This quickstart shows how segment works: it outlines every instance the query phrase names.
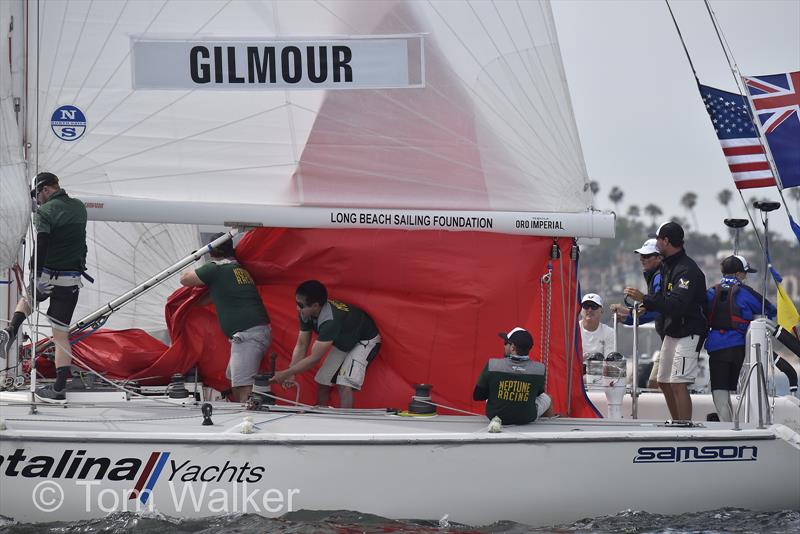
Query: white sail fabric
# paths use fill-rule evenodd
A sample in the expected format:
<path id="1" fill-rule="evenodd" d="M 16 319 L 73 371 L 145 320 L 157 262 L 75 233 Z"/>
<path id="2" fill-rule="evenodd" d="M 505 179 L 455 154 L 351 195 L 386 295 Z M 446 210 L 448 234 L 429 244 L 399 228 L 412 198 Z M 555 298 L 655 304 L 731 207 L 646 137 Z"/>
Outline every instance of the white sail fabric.
<path id="1" fill-rule="evenodd" d="M 40 168 L 56 172 L 72 192 L 185 201 L 244 202 L 276 206 L 331 206 L 563 212 L 584 212 L 590 203 L 582 157 L 561 64 L 549 4 L 542 2 L 291 1 L 193 2 L 190 10 L 184 2 L 159 0 L 134 2 L 106 1 L 41 2 L 39 43 L 40 66 Z M 283 39 L 325 36 L 367 36 L 421 33 L 424 37 L 425 87 L 420 89 L 237 92 L 193 90 L 132 90 L 131 38 L 176 38 Z M 50 117 L 62 105 L 77 106 L 86 117 L 85 133 L 76 141 L 63 141 L 52 133 Z"/>
<path id="2" fill-rule="evenodd" d="M 0 77 L 0 269 L 8 268 L 17 262 L 21 242 L 28 224 L 31 208 L 31 203 L 23 156 L 22 132 L 14 108 L 14 93 L 10 65 L 4 63 Z M 18 50 L 9 50 L 11 43 L 6 32 L 11 26 L 12 12 L 10 3 L 0 2 L 0 26 L 6 31 L 0 35 L 0 58 L 9 58 L 10 54 L 21 57 Z M 16 31 L 21 31 L 21 26 Z"/>
<path id="3" fill-rule="evenodd" d="M 39 59 L 35 75 L 28 76 L 27 111 L 28 139 L 38 139 L 27 156 L 39 166 L 28 171 L 53 171 L 69 193 L 80 198 L 94 195 L 121 198 L 231 204 L 231 221 L 236 221 L 236 204 L 281 207 L 319 207 L 503 211 L 581 214 L 591 207 L 587 178 L 548 2 L 379 1 L 254 1 L 75 0 L 26 3 L 29 26 L 28 55 Z M 265 91 L 143 90 L 133 88 L 132 42 L 143 39 L 297 41 L 326 39 L 368 39 L 378 36 L 422 36 L 422 50 L 408 54 L 408 70 L 423 72 L 420 87 L 392 89 Z M 84 288 L 76 318 L 170 264 L 198 245 L 196 227 L 95 222 L 89 228 L 89 272 L 99 281 Z M 112 327 L 163 325 L 161 304 L 176 284 L 174 280 L 112 319 Z"/>

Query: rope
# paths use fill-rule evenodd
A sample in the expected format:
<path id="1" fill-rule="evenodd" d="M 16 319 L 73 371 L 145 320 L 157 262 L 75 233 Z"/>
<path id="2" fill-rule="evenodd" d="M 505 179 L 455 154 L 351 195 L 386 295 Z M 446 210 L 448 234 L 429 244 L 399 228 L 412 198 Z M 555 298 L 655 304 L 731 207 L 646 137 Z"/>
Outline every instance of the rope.
<path id="1" fill-rule="evenodd" d="M 540 280 L 540 291 L 542 295 L 541 302 L 541 360 L 545 367 L 545 390 L 547 390 L 547 384 L 549 373 L 550 324 L 551 316 L 552 284 L 551 286 L 552 275 L 552 261 L 548 261 L 548 272 L 543 275 Z"/>
<path id="2" fill-rule="evenodd" d="M 452 411 L 474 416 L 485 417 L 485 414 L 472 412 L 466 410 L 462 410 L 454 407 L 441 404 L 433 402 L 434 401 L 426 400 L 421 398 L 415 397 L 416 400 L 444 409 L 450 410 Z"/>

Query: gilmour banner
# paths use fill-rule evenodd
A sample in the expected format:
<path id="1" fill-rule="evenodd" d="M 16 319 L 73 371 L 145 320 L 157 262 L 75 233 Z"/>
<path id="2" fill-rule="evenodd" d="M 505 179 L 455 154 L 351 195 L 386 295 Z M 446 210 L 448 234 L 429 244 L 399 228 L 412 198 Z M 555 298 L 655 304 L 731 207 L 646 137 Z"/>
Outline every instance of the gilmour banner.
<path id="1" fill-rule="evenodd" d="M 299 89 L 375 89 L 424 87 L 424 54 L 423 37 L 419 35 L 375 36 L 360 38 L 304 38 L 295 40 L 189 39 L 132 39 L 133 88 L 141 90 L 179 89 L 239 91 L 253 91 Z"/>

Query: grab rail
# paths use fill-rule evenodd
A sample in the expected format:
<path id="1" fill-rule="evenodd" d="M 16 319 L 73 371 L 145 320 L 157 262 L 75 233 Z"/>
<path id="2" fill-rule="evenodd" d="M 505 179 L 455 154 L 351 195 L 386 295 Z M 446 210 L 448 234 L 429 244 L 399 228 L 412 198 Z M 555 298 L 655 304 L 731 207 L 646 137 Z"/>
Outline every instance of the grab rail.
<path id="1" fill-rule="evenodd" d="M 758 429 L 762 429 L 766 428 L 764 424 L 762 406 L 762 395 L 767 405 L 767 424 L 771 425 L 771 415 L 769 409 L 769 400 L 767 396 L 767 387 L 763 365 L 760 358 L 761 350 L 761 345 L 756 343 L 756 363 L 749 370 L 743 386 L 742 393 L 739 399 L 734 417 L 734 430 L 740 430 L 740 413 L 745 397 L 749 395 L 748 387 L 753 371 L 757 369 L 757 382 L 758 414 L 759 422 Z"/>

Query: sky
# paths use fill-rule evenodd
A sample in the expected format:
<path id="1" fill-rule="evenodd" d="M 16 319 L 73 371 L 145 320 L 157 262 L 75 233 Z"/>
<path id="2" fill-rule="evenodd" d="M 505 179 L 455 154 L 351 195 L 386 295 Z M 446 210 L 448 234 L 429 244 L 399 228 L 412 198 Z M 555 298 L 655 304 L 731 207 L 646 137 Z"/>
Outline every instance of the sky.
<path id="1" fill-rule="evenodd" d="M 716 198 L 719 191 L 728 187 L 735 194 L 730 206 L 734 217 L 747 217 L 695 84 L 694 78 L 665 3 L 660 0 L 553 0 L 552 4 L 569 87 L 590 180 L 596 180 L 601 188 L 595 203 L 598 209 L 614 209 L 607 193 L 616 185 L 626 193 L 620 210 L 624 215 L 631 203 L 642 207 L 653 202 L 664 210 L 664 220 L 673 215 L 691 218 L 679 202 L 685 191 L 698 193 L 696 215 L 702 232 L 723 234 L 726 211 Z M 765 75 L 800 70 L 800 0 L 711 0 L 711 5 L 742 75 Z M 739 92 L 702 0 L 671 0 L 671 4 L 701 83 L 732 92 Z M 770 214 L 770 228 L 789 238 L 791 232 L 784 210 Z M 744 197 L 777 197 L 776 187 L 744 190 Z M 787 196 L 788 205 L 796 219 L 800 218 L 794 201 Z"/>

